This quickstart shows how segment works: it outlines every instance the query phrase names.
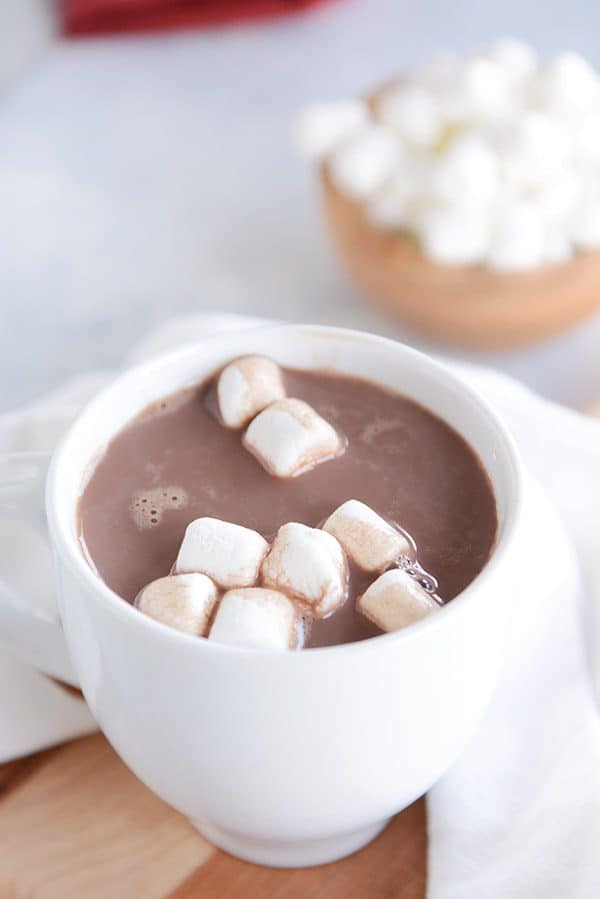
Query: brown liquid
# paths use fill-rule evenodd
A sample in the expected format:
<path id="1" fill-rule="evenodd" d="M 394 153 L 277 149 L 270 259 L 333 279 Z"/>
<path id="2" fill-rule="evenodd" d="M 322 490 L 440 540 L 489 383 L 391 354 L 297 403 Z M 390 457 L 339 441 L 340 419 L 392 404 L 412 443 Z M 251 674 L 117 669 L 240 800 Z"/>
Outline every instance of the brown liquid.
<path id="1" fill-rule="evenodd" d="M 284 522 L 296 521 L 317 527 L 342 501 L 352 498 L 364 501 L 384 517 L 401 525 L 417 541 L 419 562 L 438 580 L 440 597 L 450 601 L 472 581 L 488 560 L 497 530 L 496 506 L 490 482 L 477 456 L 455 431 L 414 402 L 363 380 L 321 372 L 284 371 L 287 394 L 303 399 L 348 437 L 345 454 L 293 479 L 272 478 L 240 444 L 240 433 L 221 427 L 209 409 L 210 388 L 205 386 L 165 399 L 144 412 L 113 439 L 86 486 L 79 508 L 80 541 L 103 581 L 130 603 L 145 584 L 170 572 L 187 524 L 197 517 L 212 516 L 250 527 L 270 538 Z M 329 619 L 314 622 L 307 647 L 359 641 L 381 632 L 355 610 L 355 599 L 374 577 L 353 570 L 347 603 Z"/>

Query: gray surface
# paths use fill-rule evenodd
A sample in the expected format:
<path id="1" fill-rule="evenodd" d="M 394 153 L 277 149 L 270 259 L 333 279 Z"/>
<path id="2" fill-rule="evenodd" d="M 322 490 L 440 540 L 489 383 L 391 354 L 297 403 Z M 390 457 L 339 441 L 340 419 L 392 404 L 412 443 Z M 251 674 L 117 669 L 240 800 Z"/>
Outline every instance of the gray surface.
<path id="1" fill-rule="evenodd" d="M 600 65 L 596 4 L 589 2 L 490 3 L 442 2 L 396 3 L 384 0 L 342 0 L 309 14 L 274 23 L 150 38 L 61 44 L 0 99 L 0 410 L 11 408 L 82 370 L 117 366 L 128 346 L 153 325 L 177 313 L 216 309 L 367 327 L 383 333 L 402 333 L 365 309 L 336 266 L 325 239 L 307 166 L 289 150 L 289 117 L 304 100 L 357 92 L 437 50 L 470 48 L 498 34 L 511 33 L 530 39 L 546 52 L 573 47 Z M 497 365 L 557 399 L 579 404 L 600 393 L 600 321 L 600 316 L 560 339 L 526 351 L 467 357 Z"/>

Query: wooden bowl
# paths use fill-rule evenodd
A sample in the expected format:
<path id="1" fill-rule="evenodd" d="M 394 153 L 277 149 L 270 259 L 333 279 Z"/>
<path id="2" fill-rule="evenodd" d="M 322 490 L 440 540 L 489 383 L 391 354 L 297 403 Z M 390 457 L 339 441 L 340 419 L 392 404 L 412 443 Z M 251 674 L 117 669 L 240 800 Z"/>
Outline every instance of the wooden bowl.
<path id="1" fill-rule="evenodd" d="M 340 193 L 333 184 L 325 166 L 321 169 L 320 180 L 328 227 L 346 270 L 371 301 L 418 331 L 443 341 L 470 347 L 501 348 L 532 342 L 562 331 L 600 307 L 600 252 L 579 253 L 570 263 L 544 266 L 527 272 L 504 273 L 491 271 L 483 266 L 457 267 L 433 263 L 422 254 L 415 239 L 406 233 L 382 231 L 369 222 L 360 204 Z"/>

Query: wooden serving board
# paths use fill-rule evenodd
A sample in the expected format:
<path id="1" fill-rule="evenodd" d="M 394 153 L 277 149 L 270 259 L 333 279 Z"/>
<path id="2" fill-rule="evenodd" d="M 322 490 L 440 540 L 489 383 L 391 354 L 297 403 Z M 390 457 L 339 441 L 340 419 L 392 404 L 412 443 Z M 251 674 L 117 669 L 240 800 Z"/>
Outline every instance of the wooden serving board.
<path id="1" fill-rule="evenodd" d="M 355 855 L 334 864 L 303 870 L 272 870 L 239 861 L 214 848 L 184 819 L 143 786 L 120 760 L 102 735 L 97 734 L 0 767 L 0 899 L 199 899 L 351 899 L 422 899 L 425 895 L 426 865 L 425 801 L 421 800 L 397 816 L 375 841 Z"/>

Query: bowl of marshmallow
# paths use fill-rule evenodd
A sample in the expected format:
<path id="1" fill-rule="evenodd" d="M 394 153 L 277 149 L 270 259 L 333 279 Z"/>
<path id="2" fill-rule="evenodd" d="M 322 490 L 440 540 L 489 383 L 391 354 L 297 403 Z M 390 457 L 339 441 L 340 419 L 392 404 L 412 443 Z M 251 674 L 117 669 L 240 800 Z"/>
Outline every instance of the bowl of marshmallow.
<path id="1" fill-rule="evenodd" d="M 501 347 L 542 339 L 566 328 L 592 312 L 600 303 L 600 76 L 578 53 L 565 52 L 542 61 L 531 46 L 514 39 L 499 39 L 482 51 L 461 58 L 449 54 L 431 59 L 415 71 L 374 90 L 365 97 L 312 104 L 300 112 L 294 124 L 294 139 L 301 152 L 316 162 L 326 218 L 333 242 L 349 275 L 372 301 L 410 326 L 433 337 L 463 345 Z"/>

